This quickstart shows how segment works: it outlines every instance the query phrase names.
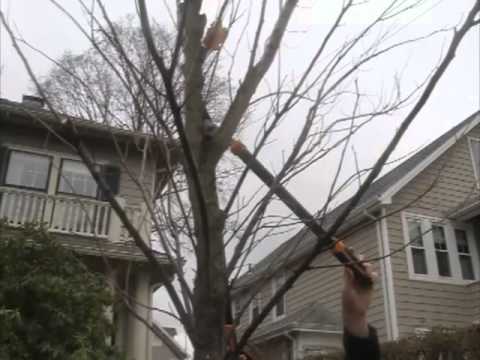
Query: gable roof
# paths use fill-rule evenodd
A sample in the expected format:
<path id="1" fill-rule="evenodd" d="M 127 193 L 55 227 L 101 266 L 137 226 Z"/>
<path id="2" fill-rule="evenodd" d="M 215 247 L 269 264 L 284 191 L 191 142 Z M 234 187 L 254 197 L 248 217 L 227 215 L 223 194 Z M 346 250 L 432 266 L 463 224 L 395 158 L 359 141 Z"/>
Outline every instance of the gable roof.
<path id="1" fill-rule="evenodd" d="M 303 307 L 290 314 L 288 314 L 283 318 L 274 322 L 265 323 L 255 331 L 252 338 L 253 342 L 275 337 L 276 335 L 294 332 L 307 331 L 311 331 L 329 333 L 336 333 L 341 334 L 343 325 L 339 316 L 331 312 L 317 301 L 314 301 L 307 304 Z"/>
<path id="2" fill-rule="evenodd" d="M 393 195 L 465 135 L 474 127 L 480 123 L 480 111 L 477 111 L 433 141 L 422 149 L 376 180 L 371 185 L 347 219 L 346 224 L 351 226 L 354 220 L 366 210 L 382 201 L 389 202 Z M 306 228 L 302 228 L 298 233 L 270 253 L 254 266 L 250 272 L 241 276 L 235 283 L 235 289 L 241 290 L 251 283 L 275 273 L 277 269 L 286 263 L 290 263 L 306 254 L 316 244 L 316 236 Z M 325 227 L 329 226 L 343 211 L 351 199 L 344 202 L 326 214 L 322 220 Z"/>
<path id="3" fill-rule="evenodd" d="M 112 134 L 118 142 L 129 141 L 133 141 L 138 144 L 142 144 L 148 139 L 155 144 L 158 143 L 165 144 L 166 140 L 142 132 L 129 130 L 99 122 L 89 120 L 67 115 L 59 112 L 60 122 L 57 116 L 49 110 L 38 106 L 33 106 L 27 103 L 15 102 L 0 97 L 0 122 L 10 123 L 16 126 L 20 126 L 38 128 L 45 128 L 45 124 L 57 131 L 61 131 L 66 129 L 63 119 L 71 119 L 75 124 L 80 134 L 89 138 L 106 139 L 112 139 Z"/>

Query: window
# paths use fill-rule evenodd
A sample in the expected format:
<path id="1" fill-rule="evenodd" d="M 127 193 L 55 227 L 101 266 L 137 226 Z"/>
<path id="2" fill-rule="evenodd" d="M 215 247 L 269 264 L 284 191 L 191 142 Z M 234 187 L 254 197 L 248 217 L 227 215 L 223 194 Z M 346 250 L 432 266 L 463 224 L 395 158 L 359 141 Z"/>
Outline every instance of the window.
<path id="1" fill-rule="evenodd" d="M 407 258 L 411 277 L 417 279 L 452 282 L 477 280 L 479 271 L 479 263 L 472 230 L 468 225 L 450 222 L 442 222 L 437 219 L 410 215 L 406 215 L 405 220 L 407 248 Z"/>
<path id="2" fill-rule="evenodd" d="M 233 320 L 237 320 L 237 318 L 240 322 L 239 316 L 240 318 L 241 306 L 240 300 L 239 298 L 232 300 L 232 310 Z"/>
<path id="3" fill-rule="evenodd" d="M 273 315 L 275 320 L 282 317 L 285 316 L 286 312 L 286 298 L 285 293 L 280 299 L 275 306 Z M 275 294 L 278 289 L 282 286 L 285 281 L 285 275 L 281 275 L 273 279 L 273 294 Z"/>
<path id="4" fill-rule="evenodd" d="M 470 250 L 466 231 L 462 229 L 455 229 L 455 235 L 457 247 L 462 276 L 463 279 L 468 280 L 475 280 L 475 277 L 473 267 L 471 251 Z"/>
<path id="5" fill-rule="evenodd" d="M 63 159 L 62 161 L 58 188 L 58 192 L 96 198 L 97 196 L 97 185 L 90 173 L 86 165 L 79 161 Z"/>
<path id="6" fill-rule="evenodd" d="M 421 222 L 416 220 L 408 220 L 409 234 L 413 265 L 414 272 L 417 274 L 427 274 L 426 256 L 423 241 L 423 236 L 421 228 Z"/>
<path id="7" fill-rule="evenodd" d="M 50 169 L 51 158 L 47 156 L 38 154 L 20 151 L 12 150 L 9 155 L 9 158 L 4 181 L 4 184 L 38 190 L 46 191 L 47 189 Z"/>
<path id="8" fill-rule="evenodd" d="M 440 276 L 445 276 L 450 277 L 451 273 L 449 259 L 449 254 L 445 234 L 445 230 L 443 226 L 436 225 L 432 225 L 432 233 L 434 241 L 435 250 L 438 268 L 438 272 Z"/>
<path id="9" fill-rule="evenodd" d="M 258 294 L 252 299 L 252 300 L 250 303 L 250 322 L 251 322 L 260 314 L 261 308 L 261 300 Z"/>

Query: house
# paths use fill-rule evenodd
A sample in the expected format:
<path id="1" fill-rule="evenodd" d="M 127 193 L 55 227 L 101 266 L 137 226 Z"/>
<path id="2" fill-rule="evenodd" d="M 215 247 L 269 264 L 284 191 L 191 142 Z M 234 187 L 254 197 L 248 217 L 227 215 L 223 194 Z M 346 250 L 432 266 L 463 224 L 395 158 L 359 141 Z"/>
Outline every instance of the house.
<path id="1" fill-rule="evenodd" d="M 91 270 L 103 273 L 112 285 L 112 291 L 125 294 L 131 299 L 131 306 L 140 317 L 150 321 L 151 315 L 149 310 L 152 300 L 152 292 L 161 285 L 160 280 L 143 255 L 134 244 L 90 174 L 86 166 L 72 148 L 62 140 L 69 139 L 70 134 L 64 122 L 45 109 L 40 98 L 25 96 L 22 103 L 0 99 L 0 218 L 13 228 L 32 222 L 43 223 L 59 242 L 79 254 Z M 150 243 L 151 223 L 147 210 L 147 204 L 153 201 L 155 192 L 162 182 L 162 167 L 164 170 L 164 145 L 149 136 L 75 118 L 75 125 L 86 146 L 91 152 L 95 163 L 145 242 Z M 150 359 L 151 336 L 146 325 L 140 321 L 121 303 L 109 311 L 115 326 L 115 333 L 112 340 L 117 347 L 126 353 L 128 359 Z M 167 274 L 173 274 L 173 267 L 164 254 L 156 253 L 156 257 Z M 136 183 L 142 184 L 148 191 L 141 192 Z"/>
<path id="2" fill-rule="evenodd" d="M 362 253 L 375 264 L 379 276 L 369 314 L 370 321 L 377 328 L 382 341 L 394 340 L 411 334 L 428 332 L 434 326 L 449 326 L 464 327 L 480 320 L 480 113 L 478 111 L 374 182 L 340 230 L 339 236 L 358 253 Z M 342 330 L 341 305 L 342 270 L 337 267 L 318 268 L 338 264 L 328 252 L 317 257 L 311 269 L 302 275 L 293 288 L 289 290 L 251 339 L 251 345 L 262 353 L 263 359 L 301 359 L 310 354 L 326 354 L 340 347 Z M 313 247 L 316 238 L 304 228 L 263 259 L 249 272 L 235 282 L 234 311 L 240 318 L 240 330 L 246 326 L 252 317 L 270 298 L 272 293 L 289 273 Z M 344 208 L 347 201 L 331 211 L 321 220 L 327 228 Z"/>
<path id="3" fill-rule="evenodd" d="M 153 322 L 153 332 L 154 334 L 152 344 L 152 360 L 184 360 L 189 356 L 180 346 L 174 338 L 177 334 L 176 328 L 165 327 L 161 327 L 155 322 Z"/>

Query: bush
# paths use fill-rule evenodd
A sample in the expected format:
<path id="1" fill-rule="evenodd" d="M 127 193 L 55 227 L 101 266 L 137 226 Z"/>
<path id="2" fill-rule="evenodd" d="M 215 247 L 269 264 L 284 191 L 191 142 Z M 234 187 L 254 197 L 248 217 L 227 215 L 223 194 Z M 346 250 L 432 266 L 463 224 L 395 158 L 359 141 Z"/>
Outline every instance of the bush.
<path id="1" fill-rule="evenodd" d="M 382 360 L 414 360 L 418 359 L 427 360 L 475 360 L 480 359 L 480 325 L 475 325 L 465 329 L 445 328 L 435 328 L 429 333 L 422 336 L 413 335 L 394 342 L 390 342 L 382 344 Z M 308 360 L 343 360 L 343 355 L 339 354 L 335 355 L 309 357 Z"/>
<path id="2" fill-rule="evenodd" d="M 13 231 L 0 224 L 0 359 L 31 359 L 46 360 L 65 359 L 69 360 L 98 359 L 111 359 L 114 355 L 113 348 L 107 344 L 107 338 L 112 332 L 112 327 L 105 315 L 105 307 L 111 304 L 111 297 L 101 277 L 88 271 L 75 255 L 54 242 L 47 232 L 37 228 L 29 227 Z"/>
<path id="3" fill-rule="evenodd" d="M 383 359 L 388 360 L 398 360 L 415 359 L 419 358 L 427 360 L 432 360 L 447 359 L 451 360 L 480 359 L 480 326 L 476 325 L 465 329 L 446 328 L 442 327 L 434 328 L 431 332 L 423 336 L 413 336 L 394 342 L 387 343 L 383 345 L 382 350 Z"/>

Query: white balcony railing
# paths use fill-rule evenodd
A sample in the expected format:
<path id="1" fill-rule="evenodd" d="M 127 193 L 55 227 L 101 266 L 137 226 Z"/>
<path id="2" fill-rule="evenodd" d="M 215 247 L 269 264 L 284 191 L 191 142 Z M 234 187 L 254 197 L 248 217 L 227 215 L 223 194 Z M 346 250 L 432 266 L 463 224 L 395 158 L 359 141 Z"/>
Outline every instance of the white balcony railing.
<path id="1" fill-rule="evenodd" d="M 9 226 L 16 227 L 22 226 L 28 223 L 44 224 L 52 232 L 109 239 L 115 242 L 129 240 L 128 234 L 122 226 L 118 218 L 111 208 L 109 203 L 85 198 L 53 195 L 7 187 L 0 187 L 0 218 L 6 221 Z M 142 213 L 141 208 L 129 207 L 124 207 L 125 211 L 134 226 L 141 227 Z"/>

